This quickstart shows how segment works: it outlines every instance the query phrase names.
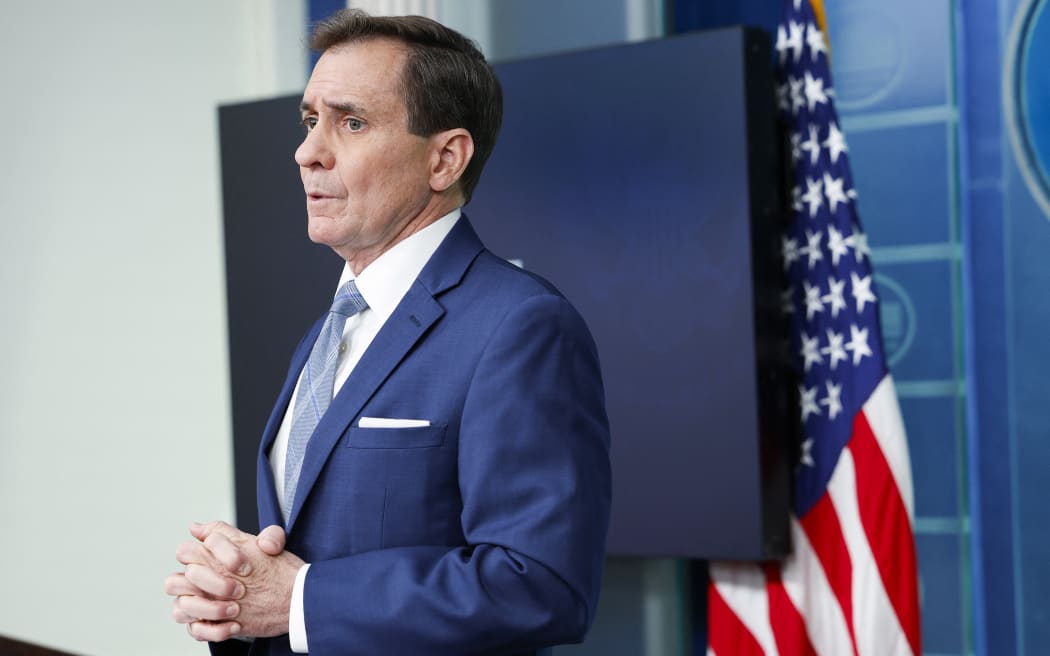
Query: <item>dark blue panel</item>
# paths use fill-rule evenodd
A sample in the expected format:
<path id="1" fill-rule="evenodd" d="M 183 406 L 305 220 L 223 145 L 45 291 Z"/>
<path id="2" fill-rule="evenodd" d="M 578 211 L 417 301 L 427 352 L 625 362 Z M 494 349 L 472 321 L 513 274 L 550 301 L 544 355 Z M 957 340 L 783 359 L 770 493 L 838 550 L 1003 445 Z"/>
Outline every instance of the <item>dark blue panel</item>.
<path id="1" fill-rule="evenodd" d="M 959 517 L 962 475 L 960 471 L 962 442 L 958 430 L 957 414 L 959 400 L 955 397 L 925 398 L 904 398 L 899 399 L 905 424 L 913 472 L 922 473 L 913 478 L 916 517 L 955 518 Z"/>
<path id="2" fill-rule="evenodd" d="M 845 2 L 825 2 L 830 37 L 832 70 L 837 95 L 836 100 L 840 114 L 882 112 L 948 104 L 951 55 L 951 17 L 948 0 L 853 0 Z"/>
<path id="3" fill-rule="evenodd" d="M 775 157 L 754 149 L 771 146 L 773 140 L 750 139 L 748 121 L 743 31 L 725 30 L 497 65 L 506 96 L 503 132 L 468 211 L 491 250 L 504 257 L 524 259 L 524 267 L 554 280 L 589 322 L 601 354 L 613 440 L 614 499 L 608 544 L 612 553 L 706 557 L 761 558 L 762 509 L 760 460 L 781 460 L 775 452 L 759 454 L 753 293 L 750 249 L 752 212 L 748 154 L 769 166 Z M 769 80 L 769 50 L 759 49 L 760 61 Z M 766 192 L 774 187 L 772 166 L 764 183 L 753 183 Z M 771 82 L 754 97 L 770 101 Z M 773 129 L 772 106 L 767 106 L 764 126 Z M 791 423 L 781 420 L 768 434 L 781 432 Z M 786 476 L 779 501 L 788 499 Z M 680 64 L 718 61 L 720 66 Z"/>
<path id="4" fill-rule="evenodd" d="M 950 226 L 949 179 L 952 169 L 948 156 L 948 128 L 942 123 L 874 130 L 849 130 L 849 122 L 845 123 L 861 220 L 873 246 L 948 242 L 951 238 Z"/>
<path id="5" fill-rule="evenodd" d="M 962 557 L 962 544 L 965 538 L 956 535 L 917 534 L 916 543 L 920 576 L 920 590 L 923 650 L 928 653 L 949 654 L 963 654 L 965 646 L 963 612 L 965 601 L 961 580 L 963 572 Z"/>
<path id="6" fill-rule="evenodd" d="M 881 264 L 875 259 L 875 279 L 881 304 L 880 310 L 884 341 L 890 369 L 896 381 L 925 380 L 950 381 L 956 378 L 954 356 L 956 348 L 952 321 L 953 309 L 951 278 L 951 263 L 947 261 Z"/>

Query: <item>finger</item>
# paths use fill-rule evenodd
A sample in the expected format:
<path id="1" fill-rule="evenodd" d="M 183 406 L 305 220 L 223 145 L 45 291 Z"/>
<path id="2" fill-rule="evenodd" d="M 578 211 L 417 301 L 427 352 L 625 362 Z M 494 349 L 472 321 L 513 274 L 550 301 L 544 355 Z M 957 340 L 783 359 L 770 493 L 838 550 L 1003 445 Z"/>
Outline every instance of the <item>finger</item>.
<path id="1" fill-rule="evenodd" d="M 165 580 L 164 588 L 166 594 L 174 596 L 181 595 L 200 595 L 204 594 L 202 590 L 188 581 L 183 573 L 180 572 L 169 575 Z"/>
<path id="2" fill-rule="evenodd" d="M 193 540 L 188 540 L 181 543 L 177 546 L 175 556 L 177 561 L 185 565 L 194 564 L 200 564 L 219 569 L 221 566 L 208 549 L 200 542 Z"/>
<path id="3" fill-rule="evenodd" d="M 238 529 L 225 522 L 216 520 L 205 524 L 195 523 L 190 525 L 190 533 L 199 540 L 203 541 L 210 535 L 217 532 L 232 538 L 243 532 Z"/>
<path id="4" fill-rule="evenodd" d="M 286 542 L 286 534 L 282 527 L 274 524 L 263 529 L 259 534 L 257 538 L 257 546 L 266 554 L 272 556 L 277 556 L 284 550 Z"/>
<path id="5" fill-rule="evenodd" d="M 186 613 L 181 607 L 178 598 L 176 598 L 173 603 L 172 611 L 172 615 L 175 622 L 181 624 L 187 624 L 198 620 L 199 619 Z"/>
<path id="6" fill-rule="evenodd" d="M 240 625 L 235 622 L 208 622 L 196 621 L 187 625 L 187 629 L 190 635 L 199 641 L 220 642 L 228 639 L 240 633 L 241 629 Z"/>
<path id="7" fill-rule="evenodd" d="M 225 577 L 208 567 L 196 564 L 189 564 L 186 569 L 185 578 L 187 582 L 201 591 L 204 595 L 196 595 L 210 597 L 215 599 L 226 600 L 238 599 L 244 596 L 245 592 L 244 585 L 237 580 Z"/>
<path id="8" fill-rule="evenodd" d="M 198 619 L 216 621 L 228 621 L 237 617 L 240 612 L 240 608 L 237 602 L 214 600 L 192 595 L 184 595 L 176 598 L 177 610 L 187 616 Z"/>
<path id="9" fill-rule="evenodd" d="M 233 572 L 241 576 L 246 576 L 251 573 L 251 566 L 247 559 L 238 546 L 222 533 L 212 533 L 203 542 L 214 558 L 229 572 Z"/>

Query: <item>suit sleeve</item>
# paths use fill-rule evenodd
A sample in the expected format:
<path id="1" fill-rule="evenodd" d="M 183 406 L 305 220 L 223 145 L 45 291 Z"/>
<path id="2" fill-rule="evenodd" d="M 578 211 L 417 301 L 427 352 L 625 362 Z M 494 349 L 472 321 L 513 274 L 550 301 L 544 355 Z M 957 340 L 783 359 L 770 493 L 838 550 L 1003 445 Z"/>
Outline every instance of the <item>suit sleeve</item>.
<path id="1" fill-rule="evenodd" d="M 458 457 L 463 529 L 468 545 L 456 548 L 419 546 L 384 549 L 311 564 L 305 587 L 306 628 L 311 652 L 358 654 L 462 654 L 510 652 L 581 640 L 592 620 L 598 598 L 611 499 L 608 426 L 596 348 L 580 315 L 559 295 L 532 296 L 506 315 L 485 347 L 468 390 L 461 420 Z"/>

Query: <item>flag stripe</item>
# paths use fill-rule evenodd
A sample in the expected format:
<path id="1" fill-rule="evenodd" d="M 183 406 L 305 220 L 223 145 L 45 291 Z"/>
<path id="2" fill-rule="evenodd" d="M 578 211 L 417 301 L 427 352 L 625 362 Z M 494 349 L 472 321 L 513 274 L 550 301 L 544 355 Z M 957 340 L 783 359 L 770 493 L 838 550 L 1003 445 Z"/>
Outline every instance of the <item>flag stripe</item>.
<path id="1" fill-rule="evenodd" d="M 905 506 L 910 522 L 914 515 L 913 487 L 904 426 L 891 376 L 887 374 L 880 382 L 864 406 L 864 413 L 878 444 L 880 450 L 886 459 L 896 487 Z"/>
<path id="2" fill-rule="evenodd" d="M 766 656 L 761 646 L 755 638 L 751 630 L 742 622 L 740 618 L 729 606 L 720 593 L 717 586 L 712 584 L 708 589 L 708 630 L 709 652 L 726 656 Z"/>
<path id="3" fill-rule="evenodd" d="M 824 570 L 825 575 L 845 618 L 851 644 L 855 644 L 856 640 L 853 622 L 853 576 L 851 560 L 838 515 L 829 495 L 825 493 L 804 517 L 800 520 L 800 524 Z M 850 653 L 856 654 L 855 648 L 851 648 Z"/>
<path id="4" fill-rule="evenodd" d="M 785 562 L 782 574 L 784 588 L 792 602 L 805 619 L 810 640 L 818 654 L 838 656 L 853 653 L 854 645 L 846 618 L 826 577 L 823 567 L 799 522 L 792 518 L 792 533 L 793 553 Z M 784 656 L 793 656 L 790 652 Z"/>
<path id="5" fill-rule="evenodd" d="M 780 654 L 797 654 L 801 656 L 817 656 L 808 636 L 804 620 L 788 595 L 782 580 L 778 563 L 768 563 L 763 568 L 767 583 L 767 591 L 770 616 L 770 623 Z"/>
<path id="6" fill-rule="evenodd" d="M 856 645 L 859 656 L 874 656 L 884 654 L 896 654 L 907 655 L 913 653 L 884 588 L 879 570 L 860 519 L 856 482 L 855 464 L 851 449 L 842 452 L 834 474 L 828 484 L 828 491 L 839 515 L 853 568 L 853 601 L 855 609 L 863 609 L 863 615 L 854 620 Z"/>
<path id="7" fill-rule="evenodd" d="M 856 463 L 856 491 L 861 522 L 876 562 L 883 585 L 914 654 L 920 651 L 917 598 L 910 593 L 917 574 L 915 550 L 911 539 L 902 540 L 901 536 L 907 535 L 911 526 L 907 510 L 893 482 L 890 468 L 863 411 L 857 416 L 849 449 Z"/>
<path id="8" fill-rule="evenodd" d="M 779 656 L 769 619 L 769 609 L 765 578 L 760 568 L 755 564 L 744 563 L 738 565 L 725 567 L 718 572 L 719 593 L 727 606 L 747 629 L 766 656 Z M 723 655 L 736 653 L 723 651 Z"/>

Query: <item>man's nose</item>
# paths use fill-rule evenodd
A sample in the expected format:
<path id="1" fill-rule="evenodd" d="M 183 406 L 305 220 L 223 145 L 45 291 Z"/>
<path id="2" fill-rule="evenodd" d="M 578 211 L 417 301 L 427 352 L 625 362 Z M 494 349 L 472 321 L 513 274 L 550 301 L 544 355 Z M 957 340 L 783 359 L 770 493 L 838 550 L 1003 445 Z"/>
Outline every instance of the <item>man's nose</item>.
<path id="1" fill-rule="evenodd" d="M 319 128 L 308 131 L 303 141 L 295 152 L 295 160 L 301 168 L 311 168 L 317 165 L 330 170 L 334 165 L 334 159 L 331 148 L 328 147 L 327 141 L 322 134 L 323 130 Z"/>

